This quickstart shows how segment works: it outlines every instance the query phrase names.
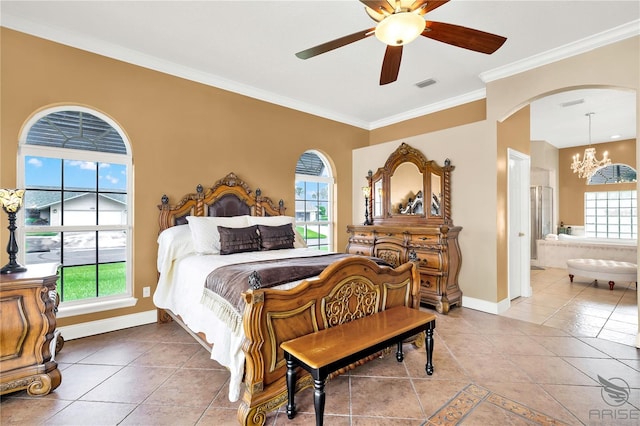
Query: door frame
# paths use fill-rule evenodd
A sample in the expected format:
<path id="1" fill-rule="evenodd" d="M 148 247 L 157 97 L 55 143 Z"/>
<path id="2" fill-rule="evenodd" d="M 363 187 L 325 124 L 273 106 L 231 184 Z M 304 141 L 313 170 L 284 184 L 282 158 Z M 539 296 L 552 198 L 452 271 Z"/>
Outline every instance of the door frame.
<path id="1" fill-rule="evenodd" d="M 531 218 L 530 205 L 530 156 L 508 147 L 508 159 L 509 165 L 507 175 L 507 226 L 508 246 L 507 255 L 509 302 L 512 300 L 511 295 L 512 281 L 517 279 L 520 283 L 519 289 L 521 297 L 529 297 L 533 294 L 530 282 L 530 268 L 531 264 L 530 241 Z M 519 223 L 519 230 L 513 230 L 522 235 L 514 237 L 512 233 L 512 221 L 515 217 Z"/>

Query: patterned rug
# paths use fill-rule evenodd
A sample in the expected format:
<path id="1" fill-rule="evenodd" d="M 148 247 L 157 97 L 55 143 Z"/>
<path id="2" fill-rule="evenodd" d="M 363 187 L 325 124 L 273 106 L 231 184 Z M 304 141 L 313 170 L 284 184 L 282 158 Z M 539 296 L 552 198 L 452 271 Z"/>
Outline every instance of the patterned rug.
<path id="1" fill-rule="evenodd" d="M 524 405 L 494 393 L 486 389 L 474 384 L 470 384 L 463 389 L 453 398 L 437 412 L 426 421 L 422 426 L 448 425 L 458 425 L 467 417 L 479 406 L 483 403 L 489 403 L 518 416 L 529 423 L 537 425 L 565 425 L 567 424 L 547 415 L 527 407 Z"/>

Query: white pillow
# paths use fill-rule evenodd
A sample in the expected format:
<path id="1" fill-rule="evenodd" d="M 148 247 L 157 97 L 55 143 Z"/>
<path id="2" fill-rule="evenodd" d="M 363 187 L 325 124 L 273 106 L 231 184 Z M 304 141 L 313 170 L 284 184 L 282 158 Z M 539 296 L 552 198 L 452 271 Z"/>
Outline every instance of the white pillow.
<path id="1" fill-rule="evenodd" d="M 250 226 L 248 214 L 243 216 L 221 217 L 206 217 L 188 216 L 187 219 L 193 240 L 196 252 L 200 254 L 218 254 L 220 250 L 220 236 L 217 227 L 220 226 L 231 228 L 241 228 Z"/>
<path id="2" fill-rule="evenodd" d="M 287 224 L 291 224 L 295 235 L 294 248 L 302 248 L 307 247 L 306 241 L 304 239 L 297 230 L 295 226 L 294 218 L 290 216 L 249 216 L 249 225 L 277 226 L 279 226 Z"/>
<path id="3" fill-rule="evenodd" d="M 165 268 L 170 266 L 171 262 L 178 258 L 195 252 L 191 231 L 187 225 L 179 225 L 168 228 L 161 232 L 157 239 L 158 244 L 157 267 L 159 272 L 163 272 Z"/>

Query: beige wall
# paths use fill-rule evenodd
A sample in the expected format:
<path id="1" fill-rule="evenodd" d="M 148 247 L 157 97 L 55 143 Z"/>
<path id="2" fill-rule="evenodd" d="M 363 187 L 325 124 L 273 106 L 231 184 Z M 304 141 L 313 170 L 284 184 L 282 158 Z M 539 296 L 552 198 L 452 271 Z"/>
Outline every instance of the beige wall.
<path id="1" fill-rule="evenodd" d="M 459 283 L 465 297 L 489 300 L 488 294 L 495 293 L 496 238 L 495 219 L 496 191 L 487 190 L 496 186 L 495 173 L 487 173 L 487 164 L 492 168 L 495 163 L 495 150 L 488 150 L 484 148 L 489 142 L 486 138 L 488 124 L 484 120 L 445 130 L 427 133 L 355 150 L 353 171 L 354 195 L 365 181 L 365 177 L 369 169 L 375 170 L 384 164 L 387 158 L 403 141 L 421 151 L 428 160 L 433 160 L 441 166 L 448 157 L 455 168 L 451 174 L 452 208 L 453 224 L 464 227 L 458 237 L 462 254 L 462 266 L 459 277 Z M 364 206 L 354 208 L 354 222 L 361 222 L 364 215 Z"/>
<path id="2" fill-rule="evenodd" d="M 368 131 L 146 69 L 2 28 L 1 33 L 1 74 L 0 187 L 15 187 L 18 139 L 24 122 L 37 110 L 56 104 L 82 105 L 98 110 L 115 120 L 125 131 L 131 143 L 134 166 L 134 290 L 139 304 L 131 308 L 60 320 L 63 325 L 146 311 L 154 309 L 152 298 L 142 298 L 142 286 L 151 286 L 153 291 L 157 280 L 155 268 L 158 206 L 162 194 L 167 194 L 174 203 L 185 193 L 195 191 L 196 184 L 211 185 L 232 170 L 253 188 L 259 187 L 276 202 L 283 198 L 289 215 L 294 213 L 294 170 L 298 158 L 306 149 L 317 149 L 330 157 L 335 167 L 338 209 L 337 226 L 337 250 L 346 247 L 346 227 L 352 219 L 351 204 L 352 149 L 368 145 Z M 0 237 L 0 247 L 6 247 L 8 236 L 4 225 Z M 3 265 L 8 259 L 3 249 L 0 258 Z M 4 212 L 0 220 L 7 223 Z"/>
<path id="3" fill-rule="evenodd" d="M 559 149 L 559 199 L 559 213 L 558 224 L 561 220 L 566 225 L 584 226 L 584 192 L 632 190 L 636 188 L 636 183 L 597 185 L 587 185 L 586 179 L 578 177 L 570 168 L 573 155 L 579 152 L 581 159 L 584 155 L 584 150 L 587 146 Z M 607 151 L 613 163 L 624 163 L 636 169 L 636 139 L 597 144 L 592 145 L 596 150 L 597 157 L 601 158 L 603 152 Z"/>
<path id="4" fill-rule="evenodd" d="M 463 125 L 468 123 L 481 121 L 486 118 L 486 100 L 482 99 L 477 101 L 472 102 L 419 117 L 376 129 L 371 131 L 369 137 L 370 145 L 386 142 L 398 138 L 400 134 L 403 137 L 410 137 Z"/>

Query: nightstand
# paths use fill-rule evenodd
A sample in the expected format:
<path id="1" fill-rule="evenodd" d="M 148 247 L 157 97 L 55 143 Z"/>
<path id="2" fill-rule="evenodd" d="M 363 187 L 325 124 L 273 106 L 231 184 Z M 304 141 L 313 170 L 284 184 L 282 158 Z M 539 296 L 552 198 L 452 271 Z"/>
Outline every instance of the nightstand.
<path id="1" fill-rule="evenodd" d="M 58 263 L 29 265 L 26 272 L 10 274 L 0 274 L 0 395 L 25 389 L 28 394 L 34 396 L 47 394 L 59 386 L 61 382 L 61 374 L 54 359 L 55 343 L 57 339 L 55 311 L 58 303 L 56 284 L 58 277 Z"/>

